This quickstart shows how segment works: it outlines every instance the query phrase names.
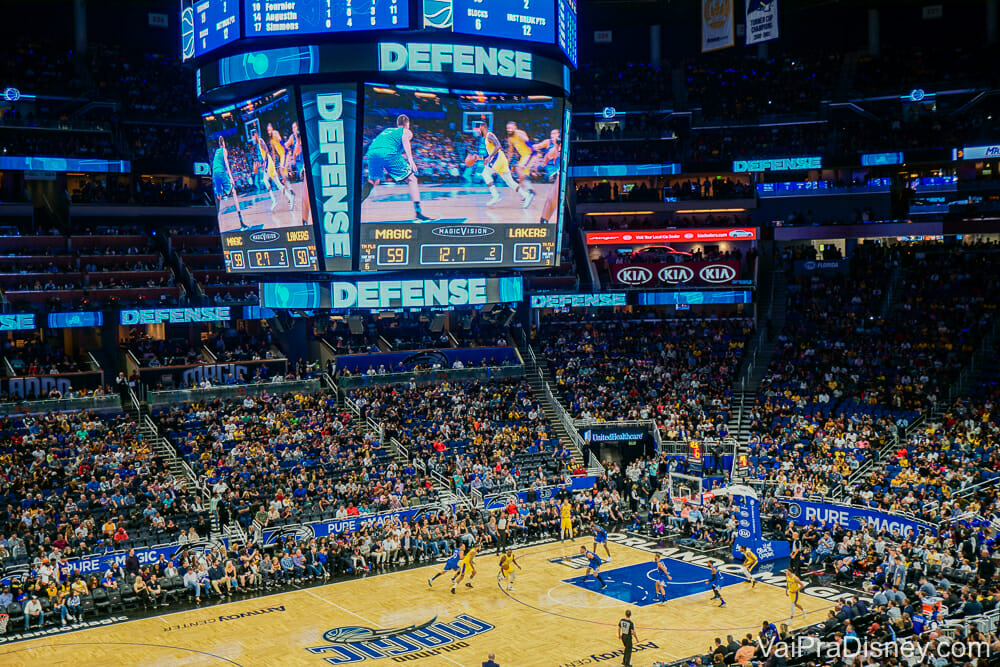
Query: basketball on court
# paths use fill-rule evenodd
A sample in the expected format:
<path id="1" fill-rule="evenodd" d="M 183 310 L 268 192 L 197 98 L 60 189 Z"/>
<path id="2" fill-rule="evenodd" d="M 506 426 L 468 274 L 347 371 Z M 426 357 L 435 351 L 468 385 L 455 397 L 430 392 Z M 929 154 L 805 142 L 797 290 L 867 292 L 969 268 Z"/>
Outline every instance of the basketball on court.
<path id="1" fill-rule="evenodd" d="M 472 154 L 468 154 L 465 159 L 465 164 L 467 167 L 471 167 L 475 164 L 477 160 L 476 156 Z"/>

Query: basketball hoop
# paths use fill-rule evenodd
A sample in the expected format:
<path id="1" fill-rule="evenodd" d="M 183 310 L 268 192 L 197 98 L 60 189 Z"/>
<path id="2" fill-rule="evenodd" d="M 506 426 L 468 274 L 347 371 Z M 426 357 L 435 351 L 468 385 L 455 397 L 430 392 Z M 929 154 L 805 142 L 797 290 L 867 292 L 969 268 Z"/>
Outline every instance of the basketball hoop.
<path id="1" fill-rule="evenodd" d="M 5 634 L 9 619 L 9 615 L 5 613 L 0 613 L 0 634 Z"/>

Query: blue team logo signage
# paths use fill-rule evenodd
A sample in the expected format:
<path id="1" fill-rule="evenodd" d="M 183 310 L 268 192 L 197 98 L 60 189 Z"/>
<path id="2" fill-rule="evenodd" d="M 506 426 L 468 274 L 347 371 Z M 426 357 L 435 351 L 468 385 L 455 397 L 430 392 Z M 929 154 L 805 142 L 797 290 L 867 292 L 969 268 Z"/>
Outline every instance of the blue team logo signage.
<path id="1" fill-rule="evenodd" d="M 495 626 L 465 614 L 450 622 L 442 622 L 436 617 L 422 623 L 398 628 L 378 629 L 359 626 L 338 627 L 327 631 L 323 636 L 326 645 L 306 648 L 309 653 L 322 656 L 328 664 L 339 665 L 392 657 L 396 661 L 406 661 L 441 655 L 469 647 L 468 640 L 493 630 Z"/>
<path id="2" fill-rule="evenodd" d="M 916 519 L 892 514 L 879 510 L 853 506 L 802 500 L 783 501 L 787 507 L 789 519 L 796 525 L 807 525 L 815 522 L 821 525 L 839 525 L 851 530 L 859 530 L 866 526 L 871 526 L 880 531 L 895 532 L 903 538 L 910 534 L 915 536 L 923 532 L 935 533 L 936 529 L 931 525 Z"/>

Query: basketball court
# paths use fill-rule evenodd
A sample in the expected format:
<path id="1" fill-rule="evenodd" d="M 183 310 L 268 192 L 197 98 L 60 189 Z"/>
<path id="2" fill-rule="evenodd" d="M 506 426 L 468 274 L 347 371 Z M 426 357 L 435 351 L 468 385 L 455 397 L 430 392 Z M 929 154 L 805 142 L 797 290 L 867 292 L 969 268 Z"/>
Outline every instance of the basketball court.
<path id="1" fill-rule="evenodd" d="M 652 558 L 656 545 L 641 538 L 612 533 L 611 560 L 601 567 L 607 586 L 603 591 L 593 579 L 583 583 L 585 563 L 579 556 L 579 545 L 592 546 L 590 536 L 563 544 L 552 542 L 515 551 L 520 566 L 514 592 L 497 585 L 497 556 L 479 555 L 474 589 L 462 587 L 452 596 L 448 577 L 438 578 L 430 589 L 427 580 L 441 565 L 423 567 L 318 587 L 253 598 L 2 645 L 0 649 L 0 665 L 220 665 L 257 666 L 347 664 L 357 663 L 479 666 L 492 650 L 503 667 L 621 664 L 616 627 L 626 608 L 632 610 L 641 649 L 632 659 L 635 666 L 647 666 L 658 660 L 668 661 L 706 651 L 716 637 L 756 635 L 764 619 L 796 628 L 821 620 L 833 605 L 831 589 L 808 588 L 800 601 L 808 613 L 788 622 L 789 607 L 778 566 L 752 590 L 735 565 L 723 566 L 726 608 L 710 600 L 705 556 L 680 549 L 668 549 L 672 579 L 664 604 L 653 601 Z"/>
<path id="2" fill-rule="evenodd" d="M 247 194 L 238 194 L 241 215 L 246 228 L 252 230 L 273 229 L 303 226 L 303 206 L 307 204 L 308 194 L 305 181 L 288 183 L 295 197 L 293 210 L 289 209 L 288 200 L 283 191 L 272 185 L 272 192 L 276 203 L 272 209 L 272 197 L 263 189 Z M 221 233 L 240 231 L 240 224 L 232 194 L 219 198 L 219 223 Z"/>
<path id="3" fill-rule="evenodd" d="M 438 223 L 448 223 L 531 224 L 540 222 L 543 208 L 551 189 L 558 186 L 550 183 L 534 183 L 532 187 L 536 194 L 529 208 L 523 210 L 521 196 L 507 187 L 499 187 L 500 201 L 491 207 L 485 206 L 491 195 L 486 185 L 438 185 L 421 183 L 419 187 L 423 213 Z M 367 221 L 380 223 L 413 222 L 414 210 L 405 184 L 382 183 L 376 186 L 371 194 L 362 205 L 362 225 Z"/>

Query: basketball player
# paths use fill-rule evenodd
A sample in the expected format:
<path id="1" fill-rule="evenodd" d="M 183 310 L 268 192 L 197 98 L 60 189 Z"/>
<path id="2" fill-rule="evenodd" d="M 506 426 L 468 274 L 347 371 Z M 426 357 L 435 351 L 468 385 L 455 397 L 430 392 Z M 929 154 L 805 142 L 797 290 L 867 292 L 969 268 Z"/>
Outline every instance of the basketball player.
<path id="1" fill-rule="evenodd" d="M 749 547 L 743 546 L 740 549 L 744 556 L 743 567 L 744 573 L 753 588 L 756 586 L 757 581 L 752 572 L 758 563 L 758 559 L 754 552 Z"/>
<path id="2" fill-rule="evenodd" d="M 284 143 L 285 150 L 288 157 L 288 165 L 289 173 L 294 173 L 300 182 L 304 177 L 304 163 L 302 151 L 302 146 L 297 121 L 293 121 L 291 133 Z"/>
<path id="3" fill-rule="evenodd" d="M 513 555 L 512 550 L 508 549 L 500 558 L 499 564 L 498 583 L 504 580 L 508 581 L 507 591 L 513 591 L 516 574 L 512 568 L 517 567 L 518 571 L 522 569 Z"/>
<path id="4" fill-rule="evenodd" d="M 666 584 L 668 580 L 672 580 L 672 576 L 670 575 L 666 565 L 667 557 L 660 555 L 654 555 L 653 560 L 655 564 L 654 579 L 656 596 L 659 601 L 666 602 Z"/>
<path id="5" fill-rule="evenodd" d="M 594 537 L 593 551 L 596 553 L 598 545 L 602 545 L 606 553 L 608 563 L 612 560 L 608 547 L 607 540 L 607 533 L 605 529 L 597 524 L 595 522 L 592 526 Z"/>
<path id="6" fill-rule="evenodd" d="M 409 195 L 414 208 L 414 219 L 419 222 L 433 220 L 422 213 L 420 195 L 412 146 L 413 133 L 409 117 L 401 113 L 396 120 L 396 127 L 383 129 L 369 144 L 364 160 L 368 168 L 368 179 L 362 187 L 361 200 L 367 199 L 376 185 L 386 176 L 397 183 L 406 182 L 408 187 Z"/>
<path id="7" fill-rule="evenodd" d="M 232 195 L 239 221 L 239 229 L 244 230 L 248 229 L 243 219 L 231 169 L 228 157 L 228 150 L 223 137 L 219 136 L 218 140 L 219 148 L 214 152 L 212 165 L 213 185 L 216 198 L 220 201 L 228 194 Z"/>
<path id="8" fill-rule="evenodd" d="M 580 553 L 588 559 L 588 566 L 584 575 L 581 579 L 581 582 L 585 582 L 591 573 L 600 581 L 602 590 L 608 587 L 604 581 L 599 572 L 601 564 L 601 560 L 597 554 L 589 550 L 584 545 L 580 545 Z"/>
<path id="9" fill-rule="evenodd" d="M 799 602 L 799 594 L 804 585 L 803 581 L 789 569 L 785 569 L 786 583 L 786 597 L 789 597 L 791 602 L 790 609 L 791 618 L 794 618 L 796 608 L 802 612 L 803 618 L 806 614 L 804 608 Z"/>
<path id="10" fill-rule="evenodd" d="M 550 131 L 550 137 L 533 145 L 533 154 L 531 167 L 547 180 L 552 181 L 558 177 L 559 162 L 561 155 L 561 131 L 557 128 Z"/>
<path id="11" fill-rule="evenodd" d="M 288 201 L 290 211 L 294 208 L 294 195 L 289 188 L 287 188 L 280 178 L 277 169 L 275 160 L 268 146 L 259 134 L 254 133 L 253 138 L 258 154 L 258 158 L 262 168 L 264 183 L 272 202 L 270 210 L 274 210 L 278 203 L 271 186 L 273 184 L 277 190 L 284 192 Z"/>
<path id="12" fill-rule="evenodd" d="M 550 138 L 534 145 L 537 155 L 542 155 L 539 168 L 544 170 L 544 176 L 553 184 L 544 201 L 539 223 L 546 224 L 551 221 L 557 212 L 560 184 L 560 176 L 559 172 L 562 146 L 561 141 L 561 133 L 559 129 L 552 129 L 550 133 Z"/>
<path id="13" fill-rule="evenodd" d="M 710 576 L 705 583 L 710 584 L 714 594 L 712 600 L 719 599 L 720 603 L 719 607 L 725 607 L 726 603 L 721 594 L 720 585 L 722 581 L 722 576 L 714 562 L 710 560 L 708 563 L 710 570 Z"/>
<path id="14" fill-rule="evenodd" d="M 560 513 L 561 517 L 560 526 L 560 530 L 561 542 L 564 542 L 567 535 L 570 537 L 571 541 L 575 541 L 575 536 L 573 531 L 571 515 L 572 510 L 572 506 L 567 498 L 560 506 Z"/>
<path id="15" fill-rule="evenodd" d="M 459 563 L 464 556 L 465 552 L 465 547 L 464 543 L 460 543 L 458 547 L 453 552 L 446 562 L 443 569 L 428 580 L 429 587 L 433 587 L 433 581 L 450 571 L 453 571 L 457 572 L 459 568 Z"/>
<path id="16" fill-rule="evenodd" d="M 482 123 L 475 127 L 479 135 L 485 140 L 485 144 L 488 155 L 484 159 L 484 168 L 481 173 L 482 178 L 489 188 L 491 196 L 486 205 L 490 207 L 500 201 L 500 194 L 494 183 L 494 175 L 498 175 L 508 186 L 522 197 L 522 208 L 527 208 L 534 193 L 527 191 L 516 182 L 511 174 L 508 158 L 502 150 L 501 143 L 494 133 L 490 132 L 486 124 Z"/>
<path id="17" fill-rule="evenodd" d="M 533 151 L 529 137 L 525 131 L 518 128 L 517 123 L 510 120 L 506 125 L 506 129 L 511 161 L 517 158 L 514 167 L 518 177 L 520 187 L 527 191 L 528 195 L 522 203 L 522 208 L 528 208 L 535 195 L 531 186 L 530 171 L 530 163 Z"/>
<path id="18" fill-rule="evenodd" d="M 478 546 L 472 546 L 459 561 L 459 566 L 457 574 L 452 580 L 451 594 L 456 594 L 456 588 L 463 580 L 468 573 L 470 579 L 466 583 L 466 587 L 473 588 L 472 580 L 476 575 L 476 571 L 474 562 L 475 556 L 478 550 Z"/>
<path id="19" fill-rule="evenodd" d="M 267 132 L 272 152 L 275 157 L 275 160 L 279 177 L 284 183 L 287 172 L 287 166 L 286 161 L 288 156 L 288 152 L 279 132 L 274 128 L 273 124 L 269 122 L 266 127 Z"/>

